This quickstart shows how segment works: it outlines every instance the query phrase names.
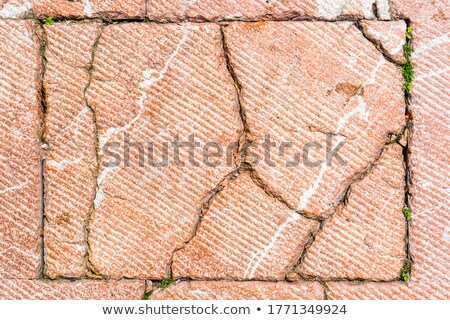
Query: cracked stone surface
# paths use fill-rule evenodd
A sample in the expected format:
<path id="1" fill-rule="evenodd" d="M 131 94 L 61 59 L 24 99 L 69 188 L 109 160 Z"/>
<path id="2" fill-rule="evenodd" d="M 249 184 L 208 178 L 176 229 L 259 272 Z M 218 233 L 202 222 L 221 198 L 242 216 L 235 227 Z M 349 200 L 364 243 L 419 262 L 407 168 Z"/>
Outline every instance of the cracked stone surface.
<path id="1" fill-rule="evenodd" d="M 182 282 L 171 286 L 161 292 L 157 292 L 151 296 L 151 299 L 158 300 L 233 300 L 237 299 L 248 300 L 293 300 L 304 299 L 321 300 L 324 298 L 322 287 L 318 282 L 302 282 L 298 283 L 276 282 L 236 282 L 216 281 L 212 282 L 202 281 L 197 281 L 193 282 Z"/>
<path id="2" fill-rule="evenodd" d="M 0 279 L 0 299 L 140 299 L 144 294 L 156 299 L 450 299 L 449 138 L 449 37 L 448 0 L 319 0 L 221 1 L 211 0 L 127 1 L 0 0 Z M 409 60 L 403 54 L 403 45 L 413 46 L 414 80 L 409 93 L 403 89 Z M 225 149 L 219 165 L 202 157 L 209 154 L 200 147 L 213 141 Z M 193 155 L 185 148 L 191 136 L 198 144 Z M 172 149 L 177 139 L 181 140 L 179 160 Z M 57 22 L 50 25 L 38 20 L 50 16 Z M 158 288 L 169 278 L 176 281 L 165 289 Z M 404 216 L 405 205 L 412 211 L 410 219 Z M 168 163 L 161 162 L 167 147 Z M 412 27 L 412 39 L 405 33 Z"/>
<path id="3" fill-rule="evenodd" d="M 0 299 L 50 300 L 127 300 L 125 299 L 135 300 L 140 299 L 144 290 L 144 281 L 132 281 L 128 280 L 116 281 L 112 280 L 108 281 L 82 280 L 74 282 L 60 280 L 51 282 L 39 280 L 28 280 L 0 279 Z"/>
<path id="4" fill-rule="evenodd" d="M 96 112 L 100 150 L 109 142 L 124 141 L 126 134 L 130 140 L 143 143 L 154 142 L 155 161 L 160 161 L 164 141 L 174 141 L 176 134 L 185 142 L 192 133 L 203 143 L 213 141 L 225 146 L 237 141 L 242 130 L 237 105 L 236 93 L 223 56 L 219 26 L 210 24 L 196 25 L 163 25 L 135 23 L 104 28 L 95 56 L 93 79 L 87 93 L 88 102 Z M 189 163 L 187 152 L 180 152 L 180 159 L 185 165 L 176 165 L 173 160 L 166 167 L 139 166 L 138 148 L 132 148 L 130 166 L 106 167 L 104 161 L 112 161 L 101 154 L 101 166 L 97 181 L 99 187 L 94 204 L 95 208 L 90 225 L 90 260 L 95 271 L 115 278 L 126 277 L 162 278 L 166 270 L 172 251 L 189 238 L 193 229 L 201 202 L 232 168 L 225 165 L 213 167 L 204 164 L 199 152 L 193 160 L 198 162 L 198 166 Z M 127 43 L 126 51 L 119 43 Z"/>
<path id="5" fill-rule="evenodd" d="M 405 60 L 403 51 L 403 47 L 406 43 L 406 35 L 405 35 L 407 27 L 405 21 L 402 20 L 398 21 L 367 21 L 367 20 L 360 23 L 361 27 L 364 32 L 365 36 L 378 45 L 381 50 L 391 59 L 397 63 L 403 63 Z"/>
<path id="6" fill-rule="evenodd" d="M 41 217 L 41 202 L 39 140 L 39 124 L 38 75 L 40 67 L 40 60 L 38 56 L 39 45 L 34 34 L 35 23 L 31 21 L 0 21 L 0 161 L 0 278 L 34 278 L 39 275 L 41 263 L 41 247 L 40 243 Z"/>
<path id="7" fill-rule="evenodd" d="M 241 86 L 242 102 L 251 137 L 259 145 L 249 148 L 263 159 L 262 146 L 268 134 L 279 147 L 283 141 L 293 144 L 284 154 L 279 150 L 272 151 L 272 162 L 262 160 L 256 168 L 262 180 L 294 209 L 310 216 L 327 217 L 334 211 L 356 174 L 364 170 L 379 154 L 389 135 L 399 132 L 404 125 L 404 101 L 401 76 L 397 67 L 386 60 L 353 24 L 347 22 L 339 23 L 309 22 L 269 22 L 265 23 L 235 23 L 224 29 L 233 65 Z M 294 152 L 303 155 L 304 146 L 311 142 L 316 144 L 308 159 L 311 164 L 295 157 Z M 346 165 L 338 162 L 336 158 L 326 161 L 326 147 L 338 151 Z M 330 138 L 327 144 L 327 132 Z"/>
<path id="8" fill-rule="evenodd" d="M 406 227 L 402 209 L 404 205 L 404 195 L 405 185 L 402 148 L 397 145 L 390 145 L 385 148 L 380 159 L 368 175 L 358 182 L 352 184 L 346 204 L 339 207 L 336 212 L 324 225 L 321 231 L 317 234 L 313 243 L 307 250 L 303 261 L 298 270 L 303 274 L 316 276 L 322 279 L 344 278 L 353 279 L 383 280 L 387 281 L 397 279 L 404 263 Z"/>
<path id="9" fill-rule="evenodd" d="M 86 271 L 85 254 L 87 249 L 86 242 L 85 221 L 92 210 L 96 184 L 95 171 L 97 166 L 95 144 L 95 127 L 93 113 L 86 104 L 84 97 L 84 91 L 89 81 L 88 69 L 90 65 L 92 48 L 100 33 L 100 23 L 58 23 L 44 28 L 48 39 L 45 55 L 47 60 L 44 85 L 47 91 L 45 140 L 48 146 L 45 168 L 45 210 L 46 214 L 45 227 L 46 274 L 50 277 L 82 277 Z"/>
<path id="10" fill-rule="evenodd" d="M 318 227 L 318 222 L 306 219 L 288 208 L 277 200 L 269 196 L 260 188 L 256 186 L 248 174 L 241 174 L 236 180 L 230 183 L 213 199 L 211 204 L 204 216 L 193 240 L 174 255 L 173 268 L 173 274 L 175 278 L 207 279 L 240 279 L 283 280 L 290 266 L 295 264 L 311 232 Z"/>

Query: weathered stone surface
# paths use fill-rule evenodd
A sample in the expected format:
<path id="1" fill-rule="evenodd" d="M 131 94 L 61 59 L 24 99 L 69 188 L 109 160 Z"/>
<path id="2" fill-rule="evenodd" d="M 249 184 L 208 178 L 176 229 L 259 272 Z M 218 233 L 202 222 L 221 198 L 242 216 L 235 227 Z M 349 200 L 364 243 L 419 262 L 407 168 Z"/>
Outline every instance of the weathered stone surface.
<path id="1" fill-rule="evenodd" d="M 302 299 L 321 300 L 324 296 L 323 287 L 317 282 L 300 282 L 296 283 L 278 282 L 237 282 L 215 281 L 207 282 L 198 281 L 194 282 L 183 282 L 173 285 L 162 291 L 155 293 L 149 298 L 155 300 L 234 300 L 238 299 L 243 300 L 295 300 Z"/>
<path id="2" fill-rule="evenodd" d="M 396 62 L 400 63 L 405 61 L 403 47 L 406 42 L 406 29 L 407 27 L 405 21 L 401 20 L 397 21 L 363 21 L 360 23 L 365 35 L 379 47 L 388 57 Z"/>
<path id="3" fill-rule="evenodd" d="M 41 204 L 39 136 L 39 106 L 38 93 L 39 89 L 38 78 L 40 69 L 39 46 L 35 38 L 35 31 L 36 25 L 30 21 L 0 21 L 0 174 L 0 277 L 29 278 L 35 278 L 39 275 L 41 263 L 41 247 L 40 242 L 41 218 Z"/>
<path id="4" fill-rule="evenodd" d="M 64 0 L 0 0 L 0 17 L 5 18 L 21 18 L 34 16 L 40 18 L 51 16 L 55 17 L 66 17 L 70 18 L 87 17 L 117 18 L 117 19 L 145 17 L 145 0 L 129 0 L 125 1 L 119 0 L 112 0 L 108 1 L 100 0 L 76 0 L 72 1 Z"/>
<path id="5" fill-rule="evenodd" d="M 242 87 L 241 98 L 251 136 L 259 144 L 249 149 L 262 159 L 255 167 L 264 182 L 276 193 L 282 196 L 291 207 L 312 216 L 328 216 L 340 201 L 355 175 L 375 160 L 390 134 L 399 132 L 403 126 L 405 108 L 402 87 L 403 80 L 397 67 L 386 60 L 352 23 L 298 22 L 265 22 L 259 23 L 233 23 L 225 29 L 226 39 L 235 71 Z M 276 146 L 271 153 L 271 161 L 265 161 L 262 146 L 268 134 Z M 344 163 L 340 163 L 336 157 L 327 162 L 327 145 L 331 151 L 337 149 Z M 316 144 L 309 150 L 308 161 L 302 159 L 304 147 Z M 283 143 L 292 143 L 282 151 Z"/>
<path id="6" fill-rule="evenodd" d="M 448 85 L 450 81 L 449 65 L 450 61 L 450 20 L 437 22 L 427 21 L 419 23 L 414 23 L 414 39 L 415 51 L 413 57 L 413 61 L 415 68 L 415 81 L 413 86 L 411 110 L 414 118 L 414 128 L 411 144 L 412 196 L 412 213 L 410 242 L 414 261 L 411 279 L 417 281 L 435 282 L 439 279 L 442 283 L 450 284 L 450 211 L 449 207 L 450 191 L 450 153 L 449 149 L 450 139 L 448 132 L 450 124 Z"/>
<path id="7" fill-rule="evenodd" d="M 396 16 L 404 18 L 409 18 L 413 20 L 413 21 L 429 19 L 439 20 L 448 19 L 450 18 L 450 0 L 416 0 L 412 1 L 408 0 L 390 0 L 392 9 Z"/>
<path id="8" fill-rule="evenodd" d="M 0 279 L 0 299 L 7 300 L 22 300 L 20 299 L 33 300 L 126 300 L 131 299 L 135 300 L 141 298 L 144 292 L 144 281 L 130 281 L 132 280 L 112 281 L 79 280 L 74 282 L 66 281 L 52 281 L 30 280 L 16 280 Z"/>
<path id="9" fill-rule="evenodd" d="M 160 0 L 148 2 L 147 16 L 151 19 L 166 21 L 177 21 L 185 19 L 204 20 L 230 20 L 234 19 L 245 20 L 276 19 L 283 20 L 283 19 L 320 18 L 330 20 L 349 18 L 356 18 L 375 19 L 378 15 L 379 19 L 390 19 L 388 0 L 309 0 L 305 1 L 293 0 L 257 1 L 249 0 L 239 1 L 227 0 L 223 1 L 209 0 L 199 0 L 193 1 L 185 0 L 181 1 L 173 0 L 168 1 Z M 377 16 L 375 14 L 374 6 L 375 2 L 377 5 Z"/>
<path id="10" fill-rule="evenodd" d="M 388 145 L 384 151 L 381 158 L 368 175 L 351 186 L 347 204 L 338 208 L 336 213 L 325 224 L 307 251 L 303 262 L 299 268 L 299 272 L 322 279 L 346 278 L 351 279 L 394 280 L 398 278 L 405 259 L 405 245 L 406 225 L 402 210 L 404 204 L 405 184 L 402 149 L 399 145 Z"/>
<path id="11" fill-rule="evenodd" d="M 256 186 L 248 174 L 241 174 L 236 180 L 232 182 L 214 198 L 210 207 L 203 218 L 194 238 L 182 249 L 174 254 L 173 271 L 174 278 L 209 279 L 247 279 L 270 280 L 283 280 L 290 266 L 295 264 L 312 230 L 318 227 L 318 222 L 304 218 L 294 211 L 289 210 L 286 206 L 268 195 L 260 188 Z"/>
<path id="12" fill-rule="evenodd" d="M 386 20 L 390 19 L 389 4 L 389 0 L 317 0 L 319 17 L 329 20 L 332 20 L 341 17 L 349 19 L 361 18 L 372 19 L 378 18 L 382 20 Z"/>
<path id="13" fill-rule="evenodd" d="M 186 149 L 181 149 L 178 165 L 171 145 L 168 164 L 157 166 L 148 161 L 148 143 L 153 143 L 153 160 L 160 163 L 164 149 L 164 144 L 173 142 L 178 134 L 180 141 L 188 141 L 189 135 L 193 134 L 201 145 L 211 141 L 225 147 L 239 138 L 242 128 L 237 105 L 237 96 L 223 56 L 219 26 L 210 24 L 163 25 L 133 23 L 105 27 L 96 50 L 92 83 L 87 93 L 88 102 L 95 110 L 99 135 L 101 166 L 97 182 L 99 187 L 95 198 L 95 209 L 90 226 L 90 260 L 96 272 L 116 278 L 121 277 L 162 278 L 173 250 L 189 239 L 203 198 L 234 168 L 232 162 L 228 165 L 223 161 L 221 166 L 209 166 L 204 162 L 198 149 L 189 161 Z M 124 145 L 127 139 L 142 144 L 143 151 L 130 143 L 130 159 L 124 159 Z M 122 159 L 118 166 L 109 166 L 114 159 L 108 152 L 117 152 Z M 140 165 L 139 153 L 146 153 L 145 162 Z M 110 143 L 120 143 L 121 147 L 115 147 Z"/>
<path id="14" fill-rule="evenodd" d="M 450 288 L 449 283 L 429 282 L 411 282 L 405 283 L 399 282 L 383 283 L 367 282 L 363 283 L 339 282 L 330 282 L 326 284 L 328 288 L 327 293 L 328 298 L 332 300 L 404 300 L 437 299 L 444 300 L 450 298 Z"/>
<path id="15" fill-rule="evenodd" d="M 48 148 L 45 166 L 45 236 L 46 274 L 52 278 L 59 276 L 70 277 L 80 277 L 85 274 L 86 232 L 84 228 L 85 221 L 92 210 L 96 184 L 95 172 L 97 165 L 96 161 L 94 116 L 84 100 L 84 91 L 89 82 L 88 69 L 90 65 L 92 48 L 100 33 L 100 23 L 58 23 L 50 26 L 45 26 L 47 45 L 45 54 L 47 61 L 44 84 L 47 95 L 46 131 L 45 138 Z"/>

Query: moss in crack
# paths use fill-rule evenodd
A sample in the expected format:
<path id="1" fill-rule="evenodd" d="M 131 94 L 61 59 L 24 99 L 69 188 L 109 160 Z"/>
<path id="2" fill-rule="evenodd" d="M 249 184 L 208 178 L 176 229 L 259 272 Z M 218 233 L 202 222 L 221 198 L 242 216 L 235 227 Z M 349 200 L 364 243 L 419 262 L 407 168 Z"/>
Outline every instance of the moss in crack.
<path id="1" fill-rule="evenodd" d="M 48 25 L 53 25 L 55 22 L 52 17 L 46 17 L 48 18 L 42 19 L 42 23 Z"/>
<path id="2" fill-rule="evenodd" d="M 403 214 L 405 217 L 406 221 L 408 221 L 408 223 L 411 219 L 411 210 L 407 207 L 405 206 L 402 210 Z"/>
<path id="3" fill-rule="evenodd" d="M 150 292 L 146 292 L 146 294 L 145 292 L 141 299 L 142 300 L 149 300 L 149 298 L 151 294 Z"/>
<path id="4" fill-rule="evenodd" d="M 411 271 L 412 264 L 408 261 L 406 261 L 400 272 L 400 280 L 404 282 L 406 282 L 410 279 L 409 278 Z"/>
<path id="5" fill-rule="evenodd" d="M 162 282 L 161 282 L 156 286 L 160 289 L 164 289 L 168 287 L 172 284 L 176 282 L 170 277 L 167 277 L 163 279 Z"/>
<path id="6" fill-rule="evenodd" d="M 412 46 L 410 45 L 412 40 L 412 33 L 413 31 L 411 27 L 408 27 L 406 32 L 406 36 L 407 42 L 403 47 L 405 62 L 402 63 L 401 68 L 402 74 L 404 79 L 404 83 L 403 88 L 404 89 L 406 94 L 410 93 L 412 83 L 414 79 L 414 72 L 413 65 L 411 60 L 412 52 L 414 51 Z"/>

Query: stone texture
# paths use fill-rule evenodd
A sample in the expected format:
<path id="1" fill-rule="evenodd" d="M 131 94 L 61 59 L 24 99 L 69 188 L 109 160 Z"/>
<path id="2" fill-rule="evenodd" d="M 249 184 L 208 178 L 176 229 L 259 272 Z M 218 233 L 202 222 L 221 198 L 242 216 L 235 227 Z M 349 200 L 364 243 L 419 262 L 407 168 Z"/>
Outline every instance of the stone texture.
<path id="1" fill-rule="evenodd" d="M 173 285 L 162 291 L 155 293 L 149 298 L 155 300 L 254 300 L 297 300 L 302 299 L 321 300 L 324 296 L 323 287 L 317 282 L 301 282 L 297 283 L 277 282 L 234 282 L 216 281 L 206 282 L 201 281 L 197 282 L 183 282 Z"/>
<path id="2" fill-rule="evenodd" d="M 326 284 L 328 288 L 327 293 L 328 298 L 332 300 L 407 300 L 434 299 L 445 300 L 450 298 L 450 288 L 449 283 L 425 282 L 412 282 L 404 283 L 400 282 L 382 283 L 368 282 L 362 283 L 340 282 L 330 282 Z"/>
<path id="3" fill-rule="evenodd" d="M 390 133 L 398 133 L 405 124 L 404 116 L 405 108 L 402 87 L 403 80 L 397 67 L 386 60 L 352 23 L 298 22 L 265 22 L 259 23 L 233 23 L 224 30 L 234 69 L 242 87 L 241 100 L 246 116 L 251 138 L 258 143 L 249 150 L 264 159 L 263 149 L 264 137 L 269 134 L 276 147 L 272 152 L 272 162 L 262 160 L 255 166 L 261 178 L 273 192 L 282 196 L 291 207 L 307 215 L 325 217 L 333 212 L 355 175 L 363 170 L 377 158 Z M 327 135 L 330 141 L 329 150 L 341 148 L 338 153 L 346 164 L 339 163 L 336 158 L 326 162 Z M 313 162 L 321 161 L 314 166 L 302 160 L 303 148 L 309 143 L 315 143 L 320 145 L 312 148 L 307 161 Z M 290 141 L 291 147 L 282 152 L 279 146 Z M 287 160 L 293 162 L 296 155 L 299 162 L 288 164 Z"/>
<path id="4" fill-rule="evenodd" d="M 194 238 L 182 249 L 175 253 L 172 269 L 175 278 L 207 279 L 234 279 L 283 280 L 290 267 L 295 264 L 312 230 L 318 227 L 318 222 L 306 219 L 294 211 L 289 210 L 284 204 L 266 194 L 262 189 L 255 185 L 248 174 L 241 174 L 236 180 L 232 182 L 212 200 L 212 204 L 202 220 Z"/>
<path id="5" fill-rule="evenodd" d="M 428 19 L 441 20 L 450 18 L 450 0 L 416 0 L 412 1 L 408 0 L 391 0 L 391 7 L 396 16 L 404 18 L 409 18 L 415 21 Z"/>
<path id="6" fill-rule="evenodd" d="M 405 61 L 403 47 L 406 43 L 406 36 L 405 36 L 407 27 L 405 21 L 400 20 L 398 21 L 362 21 L 360 24 L 365 35 L 379 47 L 389 58 L 398 63 L 401 63 Z"/>
<path id="7" fill-rule="evenodd" d="M 46 274 L 52 278 L 59 276 L 70 277 L 82 277 L 86 271 L 85 259 L 86 245 L 85 221 L 92 210 L 96 184 L 95 172 L 97 165 L 96 161 L 94 116 L 84 100 L 84 91 L 89 82 L 88 69 L 91 62 L 91 51 L 100 33 L 100 23 L 56 23 L 55 25 L 45 26 L 47 40 L 46 55 L 47 63 L 44 83 L 47 94 L 46 132 L 45 138 L 48 148 L 45 166 L 45 209 L 46 213 L 45 232 Z"/>
<path id="8" fill-rule="evenodd" d="M 96 50 L 92 83 L 87 92 L 88 103 L 95 109 L 99 135 L 101 166 L 97 182 L 99 187 L 95 199 L 95 209 L 89 229 L 90 259 L 94 269 L 101 274 L 117 278 L 121 277 L 162 278 L 166 270 L 172 251 L 190 238 L 202 201 L 233 168 L 232 162 L 229 166 L 223 161 L 221 166 L 209 166 L 204 163 L 198 148 L 190 161 L 186 150 L 179 151 L 181 164 L 177 164 L 171 150 L 168 165 L 157 166 L 146 160 L 142 167 L 139 163 L 139 147 L 130 145 L 130 158 L 127 164 L 124 159 L 124 148 L 114 148 L 110 143 L 117 142 L 123 146 L 126 140 L 142 143 L 147 151 L 147 143 L 153 143 L 154 161 L 161 162 L 165 144 L 174 140 L 178 134 L 180 141 L 188 141 L 188 136 L 195 133 L 196 141 L 202 144 L 212 141 L 224 146 L 237 141 L 242 131 L 242 127 L 237 106 L 237 96 L 223 56 L 219 26 L 210 24 L 194 25 L 165 25 L 132 23 L 105 27 Z M 107 154 L 113 150 L 123 157 L 120 166 L 110 166 L 111 156 Z"/>
<path id="9" fill-rule="evenodd" d="M 148 2 L 147 16 L 151 19 L 163 21 L 179 21 L 184 19 L 203 20 L 231 20 L 235 19 L 244 20 L 278 19 L 279 20 L 309 18 L 318 18 L 330 20 L 347 18 L 359 19 L 363 18 L 368 19 L 375 19 L 374 6 L 376 2 L 378 9 L 378 17 L 381 19 L 390 19 L 388 0 L 309 0 L 305 1 L 295 0 L 256 1 L 252 0 L 237 1 L 229 0 L 222 1 L 212 0 L 171 0 L 169 1 L 159 0 Z"/>
<path id="10" fill-rule="evenodd" d="M 79 280 L 75 282 L 65 281 L 18 280 L 14 280 L 0 279 L 0 299 L 3 300 L 93 300 L 136 300 L 141 298 L 144 292 L 144 281 L 133 281 L 129 280 L 115 281 L 107 281 Z"/>
<path id="11" fill-rule="evenodd" d="M 134 18 L 143 18 L 145 14 L 145 0 L 130 0 L 126 1 L 120 0 L 111 0 L 107 1 L 101 0 L 76 0 L 72 1 L 64 0 L 0 0 L 0 17 L 5 18 L 21 18 L 34 16 L 40 18 L 51 16 L 56 17 L 76 18 L 83 17 L 95 17 L 119 19 Z"/>
<path id="12" fill-rule="evenodd" d="M 427 21 L 413 24 L 414 32 L 413 36 L 415 51 L 412 59 L 415 67 L 415 81 L 413 86 L 411 110 L 414 118 L 414 129 L 411 142 L 412 200 L 411 205 L 412 213 L 410 241 L 414 261 L 411 279 L 415 281 L 440 282 L 448 285 L 450 281 L 450 211 L 449 207 L 450 191 L 450 152 L 448 148 L 450 141 L 448 133 L 450 122 L 448 87 L 450 80 L 449 64 L 450 60 L 450 20 L 437 22 Z"/>
<path id="13" fill-rule="evenodd" d="M 399 145 L 388 145 L 384 151 L 379 161 L 367 176 L 351 185 L 347 204 L 339 207 L 336 213 L 327 221 L 322 229 L 315 238 L 313 244 L 308 248 L 303 263 L 299 266 L 299 271 L 305 274 L 322 279 L 329 279 L 344 278 L 349 279 L 394 280 L 398 278 L 405 259 L 405 247 L 406 225 L 402 210 L 404 203 L 405 184 L 402 149 Z"/>
<path id="14" fill-rule="evenodd" d="M 39 46 L 35 38 L 35 31 L 36 25 L 30 21 L 0 21 L 0 174 L 0 277 L 35 278 L 39 275 L 41 263 L 41 247 L 40 242 L 41 218 L 41 204 L 39 136 L 39 108 L 38 92 L 39 88 L 38 77 L 40 69 Z"/>

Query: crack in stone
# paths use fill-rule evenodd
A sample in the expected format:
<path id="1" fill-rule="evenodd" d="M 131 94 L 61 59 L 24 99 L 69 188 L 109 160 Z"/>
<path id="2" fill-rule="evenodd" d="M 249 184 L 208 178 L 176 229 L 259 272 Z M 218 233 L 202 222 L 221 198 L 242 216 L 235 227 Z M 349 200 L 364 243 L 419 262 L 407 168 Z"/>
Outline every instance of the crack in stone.
<path id="1" fill-rule="evenodd" d="M 293 276 L 292 273 L 299 275 L 302 279 L 307 280 L 324 280 L 312 275 L 306 274 L 298 270 L 302 264 L 305 259 L 309 249 L 312 245 L 317 237 L 323 230 L 323 229 L 330 219 L 337 211 L 340 207 L 344 207 L 347 205 L 349 197 L 351 193 L 351 188 L 353 184 L 362 181 L 365 177 L 369 176 L 372 170 L 378 163 L 381 158 L 383 153 L 388 145 L 396 144 L 401 137 L 401 134 L 398 134 L 393 140 L 392 137 L 393 134 L 389 133 L 386 137 L 386 141 L 380 149 L 380 151 L 373 161 L 372 161 L 362 170 L 354 174 L 350 181 L 351 181 L 342 194 L 338 203 L 333 209 L 333 212 L 326 218 L 321 221 L 317 232 L 311 234 L 310 239 L 304 247 L 299 259 L 291 268 L 286 275 L 286 280 Z M 334 281 L 335 279 L 331 280 L 326 278 L 327 281 Z M 362 280 L 360 279 L 349 279 L 352 280 Z M 404 129 L 403 127 L 402 133 Z"/>
<path id="2" fill-rule="evenodd" d="M 44 81 L 47 63 L 46 55 L 45 55 L 47 47 L 47 35 L 45 30 L 40 22 L 36 20 L 35 31 L 35 40 L 39 45 L 38 57 L 40 58 L 41 65 L 41 69 L 37 75 L 38 81 L 39 116 L 39 137 L 40 147 L 39 145 L 40 161 L 39 166 L 40 171 L 39 175 L 40 183 L 40 212 L 41 218 L 39 227 L 41 238 L 40 244 L 41 256 L 41 269 L 39 278 L 46 278 L 45 242 L 44 244 L 45 237 L 44 229 L 46 217 L 45 214 L 45 174 L 44 170 L 46 163 L 46 151 L 47 147 L 46 138 L 46 124 L 47 102 L 47 96 Z"/>
<path id="3" fill-rule="evenodd" d="M 88 64 L 87 69 L 88 81 L 83 92 L 83 98 L 86 106 L 92 114 L 92 119 L 94 126 L 94 137 L 95 151 L 96 165 L 95 170 L 93 173 L 93 178 L 95 181 L 95 186 L 94 188 L 91 207 L 85 218 L 83 226 L 83 232 L 85 236 L 85 243 L 86 249 L 85 253 L 86 275 L 89 278 L 104 278 L 95 268 L 90 259 L 91 251 L 89 242 L 90 224 L 93 214 L 96 208 L 95 205 L 95 200 L 99 188 L 98 179 L 100 168 L 100 145 L 96 110 L 88 103 L 87 94 L 93 78 L 92 74 L 93 72 L 93 67 L 95 60 L 95 54 L 103 32 L 103 26 L 100 26 L 98 35 L 93 44 L 91 51 L 91 60 Z"/>
<path id="4" fill-rule="evenodd" d="M 239 167 L 237 169 L 231 172 L 224 177 L 203 199 L 200 203 L 197 213 L 196 221 L 194 223 L 193 230 L 190 237 L 180 245 L 173 250 L 166 270 L 165 277 L 170 277 L 171 279 L 173 275 L 172 270 L 173 260 L 175 253 L 185 248 L 196 236 L 198 230 L 205 215 L 208 211 L 214 198 L 220 194 L 221 192 L 228 184 L 233 182 L 240 174 Z"/>
<path id="5" fill-rule="evenodd" d="M 370 35 L 364 28 L 361 24 L 360 21 L 356 21 L 354 25 L 361 33 L 365 39 L 373 45 L 376 50 L 380 52 L 385 59 L 389 62 L 399 67 L 402 63 L 395 60 L 391 54 L 385 48 L 381 41 L 378 40 L 370 36 Z"/>
<path id="6" fill-rule="evenodd" d="M 406 140 L 405 145 L 398 143 L 402 148 L 403 152 L 403 158 L 405 170 L 405 187 L 404 206 L 411 209 L 412 187 L 412 172 L 410 166 L 410 156 L 411 152 L 410 145 L 410 136 L 413 129 L 413 116 L 410 107 L 410 100 L 411 98 L 409 90 L 404 89 L 405 99 L 405 109 L 406 127 L 405 132 Z M 406 255 L 403 268 L 407 268 L 408 276 L 408 280 L 410 277 L 413 264 L 413 258 L 410 246 L 410 222 L 405 216 L 405 225 L 406 229 L 405 242 L 405 249 Z M 413 48 L 412 34 L 408 36 L 408 30 L 412 30 L 412 26 L 410 20 L 405 20 L 406 26 L 406 44 L 404 48 L 408 47 Z M 406 59 L 407 52 L 404 49 L 404 54 Z"/>

